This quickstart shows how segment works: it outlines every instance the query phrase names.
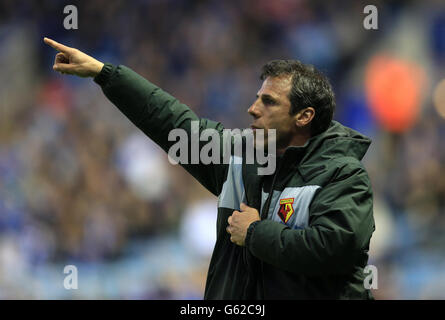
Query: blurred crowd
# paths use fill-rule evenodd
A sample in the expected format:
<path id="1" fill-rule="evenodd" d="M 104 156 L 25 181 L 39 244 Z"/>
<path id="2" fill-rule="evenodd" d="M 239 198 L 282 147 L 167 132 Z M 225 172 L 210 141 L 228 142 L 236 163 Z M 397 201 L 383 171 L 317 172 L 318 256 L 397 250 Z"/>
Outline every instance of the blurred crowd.
<path id="1" fill-rule="evenodd" d="M 336 120 L 371 137 L 373 143 L 364 160 L 374 187 L 376 230 L 371 243 L 370 262 L 378 268 L 378 289 L 373 290 L 377 299 L 445 299 L 445 150 L 442 146 L 445 136 L 445 119 L 439 115 L 445 104 L 435 105 L 432 97 L 435 86 L 445 77 L 445 5 L 439 1 L 371 1 L 379 9 L 379 30 L 364 30 L 363 23 L 365 1 L 248 0 L 234 1 L 141 0 L 44 1 L 0 0 L 0 299 L 21 298 L 43 299 L 66 298 L 134 298 L 151 299 L 202 298 L 208 263 L 215 239 L 216 199 L 179 167 L 170 164 L 165 154 L 126 119 L 103 95 L 99 87 L 91 80 L 59 75 L 52 71 L 55 51 L 42 43 L 44 35 L 81 50 L 102 61 L 126 65 L 175 96 L 201 116 L 222 122 L 228 128 L 242 128 L 251 123 L 247 111 L 261 84 L 259 77 L 261 65 L 272 59 L 290 58 L 313 64 L 330 78 L 337 96 Z M 419 98 L 419 110 L 414 123 L 401 133 L 388 130 L 373 115 L 364 80 L 368 61 L 381 52 L 388 52 L 396 58 L 409 59 L 424 71 L 426 79 Z M 79 266 L 79 290 L 69 291 L 63 288 L 63 265 Z M 78 30 L 65 30 L 63 8 L 69 4 L 78 7 Z"/>

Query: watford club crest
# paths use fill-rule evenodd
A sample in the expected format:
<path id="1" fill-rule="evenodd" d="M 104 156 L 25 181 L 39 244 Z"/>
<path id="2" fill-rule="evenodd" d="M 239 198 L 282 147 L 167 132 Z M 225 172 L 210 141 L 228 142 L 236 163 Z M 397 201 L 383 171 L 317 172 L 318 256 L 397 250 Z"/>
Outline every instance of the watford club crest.
<path id="1" fill-rule="evenodd" d="M 287 223 L 291 216 L 293 215 L 294 211 L 293 206 L 294 198 L 287 198 L 285 199 L 280 199 L 280 207 L 278 211 L 278 215 L 282 220 L 285 223 Z"/>

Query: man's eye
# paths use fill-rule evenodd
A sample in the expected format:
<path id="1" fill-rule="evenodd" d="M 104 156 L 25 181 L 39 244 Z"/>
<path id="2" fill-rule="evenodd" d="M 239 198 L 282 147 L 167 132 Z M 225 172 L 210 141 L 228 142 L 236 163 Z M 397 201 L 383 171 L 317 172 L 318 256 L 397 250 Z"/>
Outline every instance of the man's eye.
<path id="1" fill-rule="evenodd" d="M 264 104 L 267 105 L 271 105 L 275 103 L 272 99 L 264 98 L 263 101 Z"/>

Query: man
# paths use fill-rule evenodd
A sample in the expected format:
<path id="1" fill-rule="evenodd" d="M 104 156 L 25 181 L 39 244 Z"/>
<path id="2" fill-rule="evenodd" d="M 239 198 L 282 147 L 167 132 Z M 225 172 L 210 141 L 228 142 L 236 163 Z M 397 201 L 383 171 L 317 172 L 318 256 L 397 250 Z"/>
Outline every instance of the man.
<path id="1" fill-rule="evenodd" d="M 257 94 L 257 98 L 248 111 L 253 117 L 252 129 L 276 130 L 277 168 L 271 176 L 258 176 L 257 164 L 237 164 L 232 156 L 230 164 L 183 164 L 184 168 L 212 193 L 218 196 L 217 239 L 209 268 L 205 292 L 205 299 L 373 299 L 370 291 L 364 288 L 364 268 L 367 264 L 370 239 L 374 229 L 372 190 L 367 173 L 360 161 L 372 142 L 365 136 L 332 120 L 335 104 L 333 92 L 327 79 L 312 67 L 293 60 L 271 61 L 264 66 L 261 78 L 264 82 Z M 171 130 L 181 128 L 190 135 L 192 121 L 199 121 L 199 131 L 211 128 L 222 134 L 223 128 L 220 123 L 198 118 L 189 108 L 125 66 L 105 64 L 77 50 L 45 38 L 46 43 L 60 52 L 55 57 L 54 71 L 85 77 L 93 77 L 110 101 L 114 104 L 144 133 L 167 151 L 174 143 L 167 138 Z"/>

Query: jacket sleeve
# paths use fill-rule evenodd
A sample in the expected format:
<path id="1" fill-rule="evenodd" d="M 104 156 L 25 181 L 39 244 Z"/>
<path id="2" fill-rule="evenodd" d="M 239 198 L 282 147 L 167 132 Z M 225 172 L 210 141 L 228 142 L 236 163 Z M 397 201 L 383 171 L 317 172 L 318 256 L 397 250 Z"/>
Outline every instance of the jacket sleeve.
<path id="1" fill-rule="evenodd" d="M 211 164 L 205 165 L 201 163 L 198 156 L 198 163 L 191 164 L 191 153 L 200 151 L 204 142 L 198 142 L 198 149 L 191 150 L 191 139 L 198 136 L 204 129 L 215 129 L 220 139 L 222 139 L 223 126 L 219 123 L 205 119 L 201 119 L 185 105 L 129 68 L 121 65 L 115 66 L 106 62 L 101 72 L 94 80 L 102 89 L 107 98 L 135 125 L 164 150 L 168 152 L 171 146 L 175 144 L 178 140 L 169 141 L 169 133 L 174 129 L 182 129 L 187 133 L 188 164 L 181 164 L 190 173 L 205 187 L 216 196 L 220 193 L 227 168 L 221 160 L 218 164 Z M 191 136 L 192 121 L 196 121 L 199 132 L 195 135 Z"/>
<path id="2" fill-rule="evenodd" d="M 295 230 L 275 221 L 263 220 L 249 226 L 246 245 L 255 257 L 277 267 L 298 274 L 311 276 L 348 273 L 358 261 L 360 255 L 367 251 L 374 228 L 372 191 L 367 173 L 363 168 L 359 167 L 352 170 L 345 170 L 318 192 L 314 197 L 309 210 L 310 219 L 308 227 Z"/>

